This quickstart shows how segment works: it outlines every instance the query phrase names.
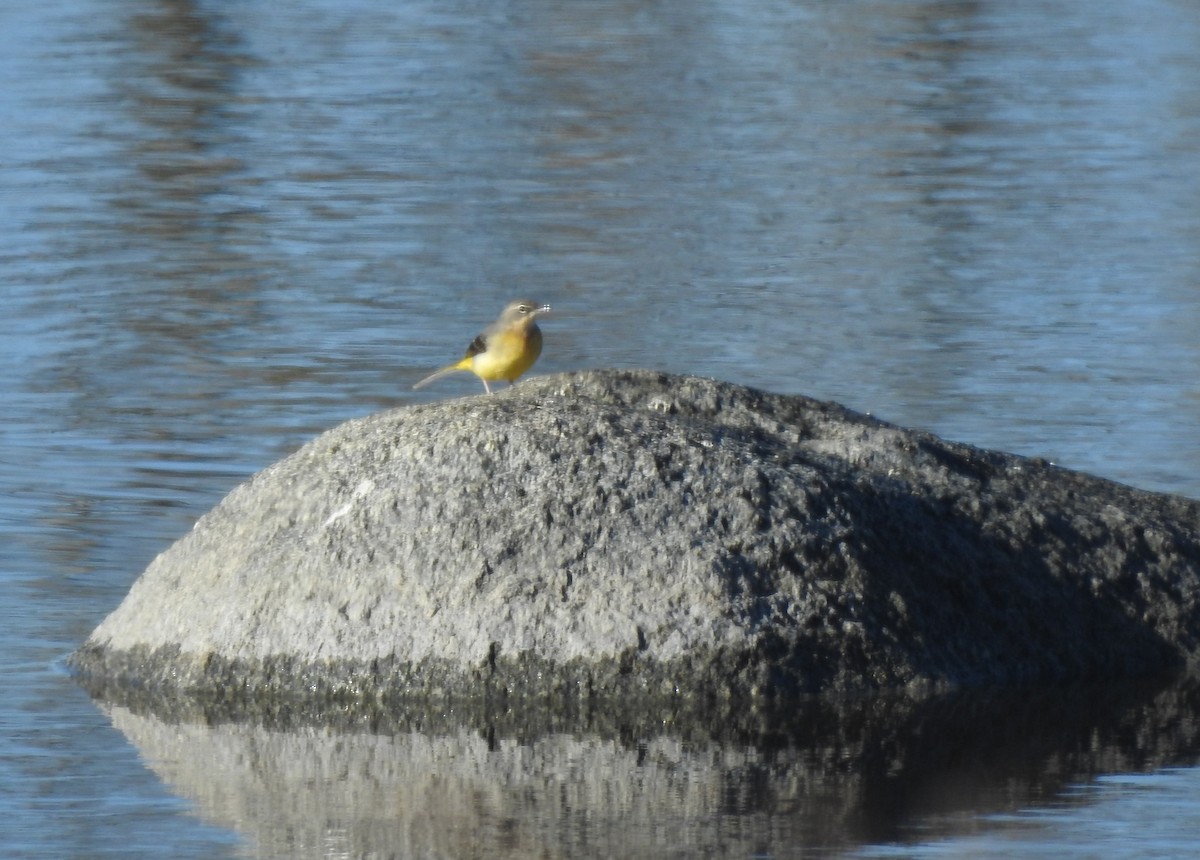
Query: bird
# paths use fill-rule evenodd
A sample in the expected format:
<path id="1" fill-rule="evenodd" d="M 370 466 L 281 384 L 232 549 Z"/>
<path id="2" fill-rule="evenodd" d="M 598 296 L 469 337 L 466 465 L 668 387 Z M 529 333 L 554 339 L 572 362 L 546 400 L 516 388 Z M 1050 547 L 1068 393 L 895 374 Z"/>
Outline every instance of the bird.
<path id="1" fill-rule="evenodd" d="M 535 363 L 542 350 L 543 340 L 541 331 L 536 323 L 537 317 L 551 311 L 550 306 L 525 299 L 519 299 L 509 303 L 497 319 L 472 341 L 461 360 L 438 370 L 415 384 L 413 389 L 418 389 L 444 376 L 457 371 L 470 371 L 480 378 L 487 393 L 492 394 L 489 381 L 507 380 L 511 385 Z"/>

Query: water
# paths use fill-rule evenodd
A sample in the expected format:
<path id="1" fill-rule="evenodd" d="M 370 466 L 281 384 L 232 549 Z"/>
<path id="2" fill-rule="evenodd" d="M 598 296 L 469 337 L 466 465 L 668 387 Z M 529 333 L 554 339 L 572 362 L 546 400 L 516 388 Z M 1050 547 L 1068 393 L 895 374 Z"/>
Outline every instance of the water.
<path id="1" fill-rule="evenodd" d="M 218 750 L 263 749 L 258 727 L 229 728 L 229 737 L 98 709 L 60 670 L 60 662 L 118 602 L 144 566 L 239 481 L 341 420 L 409 402 L 475 392 L 469 377 L 414 394 L 410 383 L 453 357 L 514 293 L 553 303 L 540 372 L 603 366 L 646 366 L 824 397 L 953 439 L 1040 456 L 1144 488 L 1200 496 L 1200 58 L 1200 10 L 1184 0 L 1139 0 L 1098 14 L 1085 2 L 746 2 L 740 4 L 302 1 L 288 5 L 77 1 L 5 6 L 0 29 L 0 228 L 4 422 L 0 430 L 0 569 L 4 692 L 0 700 L 0 851 L 22 857 L 270 855 L 296 817 L 259 792 L 228 793 L 270 771 L 216 769 L 217 802 L 183 772 L 182 746 L 152 746 L 146 738 L 182 737 Z M 309 800 L 331 825 L 289 854 L 343 856 L 394 830 L 349 815 L 355 804 L 386 811 L 394 782 L 345 777 L 361 747 L 392 773 L 420 760 L 414 749 L 471 761 L 429 788 L 454 804 L 495 796 L 503 763 L 535 758 L 543 778 L 502 803 L 476 803 L 483 855 L 532 853 L 551 824 L 558 848 L 580 857 L 604 842 L 595 821 L 621 821 L 622 763 L 643 747 L 695 794 L 652 840 L 780 857 L 826 852 L 895 856 L 1170 856 L 1200 808 L 1192 736 L 1140 758 L 1148 715 L 1133 701 L 1128 736 L 1046 780 L 1060 746 L 1034 757 L 1013 803 L 998 803 L 1014 776 L 923 767 L 932 785 L 969 787 L 952 810 L 859 803 L 834 762 L 801 771 L 816 786 L 781 788 L 798 770 L 757 770 L 727 762 L 764 754 L 756 742 L 692 747 L 667 731 L 635 738 L 502 738 L 491 748 L 459 735 L 353 734 L 324 745 L 285 732 L 271 742 L 323 763 Z M 815 844 L 800 806 L 813 797 L 866 818 Z M 592 780 L 562 761 L 606 762 L 606 778 Z M 394 852 L 417 856 L 419 827 Z M 787 761 L 817 754 L 799 743 Z"/>
<path id="2" fill-rule="evenodd" d="M 1195 850 L 1195 835 L 1200 822 L 1196 801 L 1200 788 L 1200 771 L 1167 769 L 1146 774 L 1103 776 L 1090 783 L 1071 785 L 1054 801 L 1012 813 L 983 816 L 974 826 L 981 832 L 950 840 L 872 845 L 853 854 L 860 858 L 972 858 L 978 860 L 993 858 L 1159 858 L 1169 860 L 1191 856 Z M 1147 822 L 1152 824 L 1153 832 L 1147 834 Z"/>

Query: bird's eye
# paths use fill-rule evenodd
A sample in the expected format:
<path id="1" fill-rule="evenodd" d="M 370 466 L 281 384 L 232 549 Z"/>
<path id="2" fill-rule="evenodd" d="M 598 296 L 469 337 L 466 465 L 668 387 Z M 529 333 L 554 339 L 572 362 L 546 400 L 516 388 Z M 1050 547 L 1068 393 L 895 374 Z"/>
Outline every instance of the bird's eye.
<path id="1" fill-rule="evenodd" d="M 528 314 L 531 310 L 531 306 L 523 304 L 518 307 L 518 311 L 523 314 Z"/>

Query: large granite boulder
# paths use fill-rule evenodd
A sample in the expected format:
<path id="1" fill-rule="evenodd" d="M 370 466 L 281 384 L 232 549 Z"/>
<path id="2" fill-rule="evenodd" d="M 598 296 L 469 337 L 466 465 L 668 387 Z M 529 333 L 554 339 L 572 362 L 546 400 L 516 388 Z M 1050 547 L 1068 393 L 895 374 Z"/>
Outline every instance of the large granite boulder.
<path id="1" fill-rule="evenodd" d="M 637 697 L 726 702 L 813 692 L 936 687 L 1145 673 L 1193 662 L 1200 652 L 1200 502 L 1141 491 L 1035 460 L 955 444 L 807 398 L 775 395 L 707 379 L 625 371 L 576 373 L 531 379 L 503 392 L 392 410 L 334 428 L 239 487 L 151 565 L 70 662 L 91 683 L 252 701 L 334 699 L 343 703 L 535 697 L 542 701 L 631 703 Z"/>

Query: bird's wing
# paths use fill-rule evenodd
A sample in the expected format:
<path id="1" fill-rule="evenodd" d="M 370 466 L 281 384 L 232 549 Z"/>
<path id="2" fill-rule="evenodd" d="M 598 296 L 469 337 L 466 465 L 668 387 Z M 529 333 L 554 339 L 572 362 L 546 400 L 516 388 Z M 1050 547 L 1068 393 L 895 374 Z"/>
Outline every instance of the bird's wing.
<path id="1" fill-rule="evenodd" d="M 477 336 L 467 348 L 464 358 L 471 358 L 481 353 L 486 351 L 487 347 L 488 332 L 485 331 Z"/>

